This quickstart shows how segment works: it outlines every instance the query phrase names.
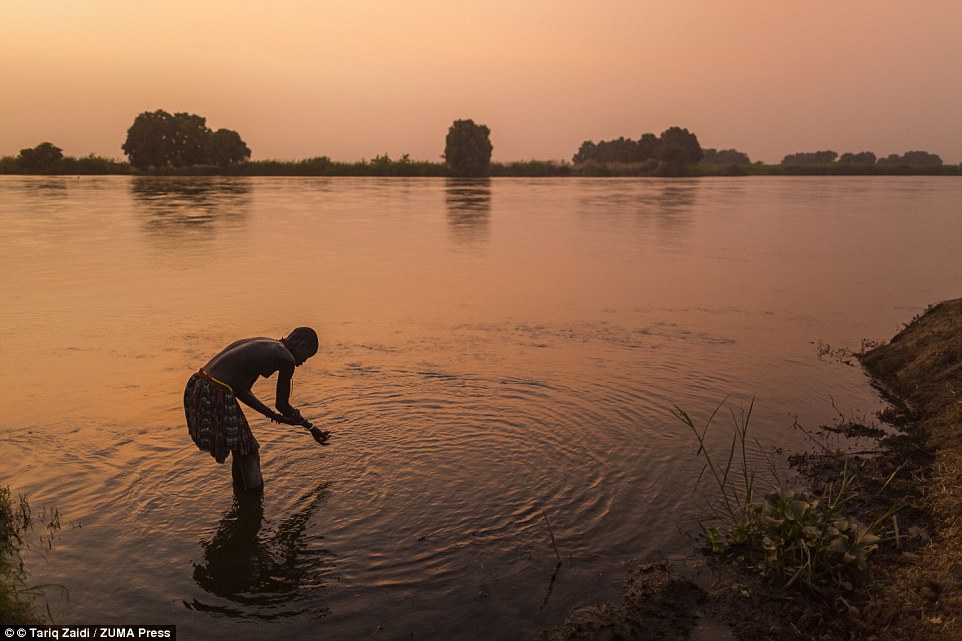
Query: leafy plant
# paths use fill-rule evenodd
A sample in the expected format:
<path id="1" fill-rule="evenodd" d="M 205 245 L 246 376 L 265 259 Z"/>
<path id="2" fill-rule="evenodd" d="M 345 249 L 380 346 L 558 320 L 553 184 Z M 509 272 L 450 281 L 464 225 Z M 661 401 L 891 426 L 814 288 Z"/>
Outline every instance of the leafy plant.
<path id="1" fill-rule="evenodd" d="M 705 461 L 695 485 L 696 492 L 707 472 L 718 492 L 715 498 L 706 500 L 709 513 L 698 519 L 704 531 L 707 549 L 712 553 L 732 556 L 766 576 L 785 581 L 785 588 L 798 583 L 818 592 L 829 586 L 851 590 L 859 575 L 867 568 L 869 556 L 879 545 L 881 524 L 891 518 L 897 508 L 892 509 L 866 527 L 845 512 L 845 505 L 858 496 L 847 459 L 840 478 L 828 488 L 827 495 L 821 498 L 789 488 L 779 479 L 775 463 L 756 440 L 747 436 L 754 401 L 739 417 L 731 410 L 733 433 L 725 460 L 714 458 L 709 451 L 706 440 L 708 429 L 725 403 L 719 404 L 700 430 L 686 412 L 676 406 L 671 412 L 689 427 L 699 443 L 698 455 Z M 775 484 L 775 488 L 759 498 L 756 488 L 757 473 L 751 462 L 750 452 L 759 452 L 767 462 Z"/>

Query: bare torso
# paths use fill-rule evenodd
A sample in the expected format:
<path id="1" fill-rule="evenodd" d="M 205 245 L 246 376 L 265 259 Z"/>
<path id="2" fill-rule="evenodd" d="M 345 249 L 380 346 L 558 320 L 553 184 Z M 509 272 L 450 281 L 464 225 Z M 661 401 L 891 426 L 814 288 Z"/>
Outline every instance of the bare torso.
<path id="1" fill-rule="evenodd" d="M 325 443 L 329 433 L 319 429 L 301 415 L 298 409 L 290 404 L 291 386 L 292 377 L 296 368 L 317 352 L 316 334 L 309 328 L 298 328 L 286 338 L 279 340 L 263 337 L 242 339 L 232 343 L 211 359 L 203 368 L 208 376 L 230 387 L 236 399 L 273 421 L 307 428 L 317 443 Z M 277 373 L 275 397 L 276 413 L 254 395 L 252 388 L 259 377 L 267 378 Z M 307 339 L 297 339 L 294 333 L 306 329 L 310 335 Z"/>
<path id="2" fill-rule="evenodd" d="M 230 386 L 236 395 L 251 390 L 259 376 L 266 378 L 279 371 L 285 372 L 288 381 L 295 367 L 294 357 L 280 341 L 268 338 L 259 337 L 239 340 L 231 344 L 214 357 L 204 366 L 204 370 L 213 378 Z"/>

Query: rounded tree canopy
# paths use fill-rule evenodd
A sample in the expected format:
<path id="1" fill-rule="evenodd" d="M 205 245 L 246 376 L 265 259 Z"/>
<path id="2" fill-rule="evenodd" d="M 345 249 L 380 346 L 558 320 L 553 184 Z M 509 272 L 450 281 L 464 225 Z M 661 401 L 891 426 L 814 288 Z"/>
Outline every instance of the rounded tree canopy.
<path id="1" fill-rule="evenodd" d="M 139 169 L 147 169 L 151 167 L 186 167 L 205 164 L 216 164 L 223 167 L 248 159 L 252 152 L 235 131 L 223 129 L 213 132 L 207 127 L 205 118 L 194 114 L 182 113 L 171 114 L 163 110 L 140 113 L 128 130 L 126 140 L 122 147 L 132 166 Z"/>
<path id="2" fill-rule="evenodd" d="M 25 148 L 20 151 L 17 161 L 21 168 L 28 173 L 45 173 L 52 172 L 63 157 L 62 150 L 49 142 L 45 142 L 33 148 Z"/>
<path id="3" fill-rule="evenodd" d="M 455 120 L 447 133 L 444 157 L 450 170 L 454 175 L 464 177 L 482 177 L 488 174 L 493 147 L 490 141 L 490 129 L 484 125 L 479 125 L 469 120 Z"/>
<path id="4" fill-rule="evenodd" d="M 251 151 L 236 131 L 225 129 L 219 129 L 209 137 L 207 152 L 207 162 L 218 165 L 223 168 L 235 163 L 244 161 L 250 158 Z"/>

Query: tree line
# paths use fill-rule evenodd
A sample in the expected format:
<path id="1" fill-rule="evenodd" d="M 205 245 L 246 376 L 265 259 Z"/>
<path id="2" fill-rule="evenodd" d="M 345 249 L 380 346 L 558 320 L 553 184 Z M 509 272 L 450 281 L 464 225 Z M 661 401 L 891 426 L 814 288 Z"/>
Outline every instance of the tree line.
<path id="1" fill-rule="evenodd" d="M 628 139 L 621 137 L 615 140 L 594 142 L 589 140 L 582 143 L 578 151 L 572 158 L 573 165 L 636 165 L 636 171 L 653 175 L 688 175 L 691 167 L 701 161 L 704 154 L 696 135 L 683 128 L 671 127 L 657 136 L 652 133 L 645 133 L 637 140 Z"/>
<path id="2" fill-rule="evenodd" d="M 63 156 L 62 149 L 49 142 L 44 142 L 35 147 L 21 150 L 18 156 L 14 157 L 10 156 L 0 158 L 0 174 L 121 174 L 129 172 L 129 164 L 106 158 L 96 156 L 92 154 L 79 158 Z"/>
<path id="3" fill-rule="evenodd" d="M 359 173 L 363 175 L 442 175 L 469 177 L 489 175 L 493 148 L 490 139 L 490 129 L 469 119 L 454 121 L 446 134 L 443 171 L 434 163 L 414 163 L 406 155 L 399 161 L 393 161 L 387 156 L 379 156 L 370 162 L 350 163 L 336 163 L 324 156 L 294 163 L 280 163 L 273 161 L 250 163 L 251 150 L 236 131 L 221 128 L 215 131 L 208 127 L 204 117 L 187 113 L 171 114 L 163 110 L 140 113 L 133 122 L 121 147 L 128 159 L 129 166 L 140 172 L 206 174 L 246 174 L 238 168 L 245 164 L 249 170 L 263 169 L 271 173 L 281 173 L 284 167 L 309 171 L 313 173 Z M 35 147 L 22 149 L 16 158 L 6 157 L 0 160 L 0 173 L 52 174 L 57 173 L 128 173 L 124 164 L 93 156 L 83 159 L 64 158 L 62 149 L 49 142 L 43 142 Z"/>
<path id="4" fill-rule="evenodd" d="M 569 163 L 544 161 L 492 163 L 491 128 L 468 119 L 455 120 L 447 131 L 442 163 L 410 160 L 406 154 L 398 161 L 383 155 L 372 160 L 349 163 L 337 162 L 323 156 L 295 162 L 250 161 L 251 150 L 236 130 L 208 128 L 205 118 L 194 114 L 157 110 L 137 115 L 121 147 L 129 162 L 124 163 L 92 155 L 82 158 L 64 157 L 61 149 L 49 142 L 21 150 L 18 156 L 0 158 L 0 173 L 73 174 L 144 173 L 162 175 L 298 175 L 445 176 L 464 177 L 511 176 L 680 176 L 806 173 L 914 173 L 925 172 L 962 174 L 962 166 L 943 168 L 940 156 L 920 150 L 878 158 L 871 152 L 837 154 L 833 151 L 802 152 L 786 155 L 778 166 L 753 163 L 746 153 L 733 149 L 703 149 L 694 133 L 677 126 L 670 127 L 657 136 L 647 132 L 635 140 L 622 137 L 612 140 L 584 141 Z"/>
<path id="5" fill-rule="evenodd" d="M 858 165 L 869 166 L 873 165 L 888 166 L 933 167 L 943 166 L 943 161 L 939 155 L 923 151 L 909 151 L 902 154 L 891 154 L 884 158 L 877 158 L 873 152 L 867 151 L 856 153 L 844 153 L 840 155 L 834 151 L 827 150 L 814 152 L 804 152 L 786 155 L 781 161 L 781 165 L 805 165 L 809 166 L 838 164 L 843 165 Z"/>

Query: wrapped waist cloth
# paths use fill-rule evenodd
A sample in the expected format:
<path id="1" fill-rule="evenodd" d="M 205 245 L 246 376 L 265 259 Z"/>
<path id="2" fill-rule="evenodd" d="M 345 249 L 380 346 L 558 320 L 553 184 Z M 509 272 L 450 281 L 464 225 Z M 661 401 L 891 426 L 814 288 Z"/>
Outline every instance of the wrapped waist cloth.
<path id="1" fill-rule="evenodd" d="M 189 434 L 194 442 L 201 450 L 208 451 L 219 463 L 223 463 L 230 452 L 237 454 L 253 454 L 259 449 L 259 445 L 254 437 L 244 414 L 230 387 L 210 377 L 202 368 L 190 378 L 184 391 L 184 405 Z"/>

